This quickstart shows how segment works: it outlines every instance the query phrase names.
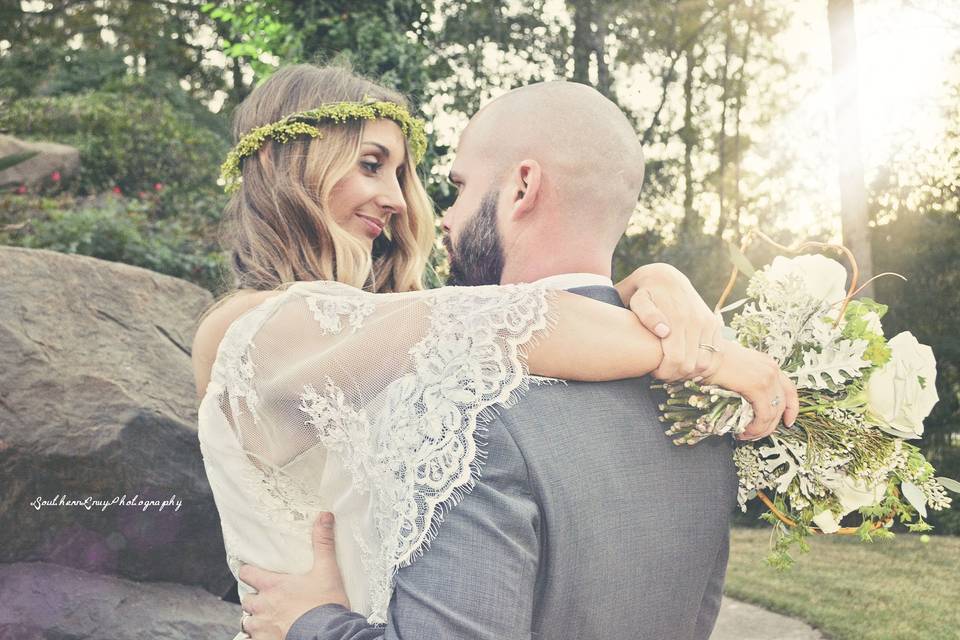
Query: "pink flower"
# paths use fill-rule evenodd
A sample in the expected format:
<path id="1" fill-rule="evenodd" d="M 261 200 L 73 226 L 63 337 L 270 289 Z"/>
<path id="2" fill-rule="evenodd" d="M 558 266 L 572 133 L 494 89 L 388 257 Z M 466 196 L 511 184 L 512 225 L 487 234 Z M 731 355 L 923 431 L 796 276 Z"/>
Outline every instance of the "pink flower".
<path id="1" fill-rule="evenodd" d="M 141 199 L 142 199 L 146 198 L 147 194 L 145 193 L 147 192 L 141 191 L 138 193 L 138 197 Z"/>
<path id="2" fill-rule="evenodd" d="M 24 194 L 28 191 L 25 184 L 21 184 L 16 190 L 17 195 L 18 194 Z"/>
<path id="3" fill-rule="evenodd" d="M 158 182 L 159 183 L 155 183 L 154 186 L 155 191 L 161 191 L 163 188 L 163 184 Z"/>
<path id="4" fill-rule="evenodd" d="M 61 180 L 61 173 L 58 171 L 53 171 L 50 176 L 53 182 L 58 182 Z"/>
<path id="5" fill-rule="evenodd" d="M 122 193 L 121 188 L 118 186 L 114 186 L 112 190 L 113 193 L 119 195 Z"/>

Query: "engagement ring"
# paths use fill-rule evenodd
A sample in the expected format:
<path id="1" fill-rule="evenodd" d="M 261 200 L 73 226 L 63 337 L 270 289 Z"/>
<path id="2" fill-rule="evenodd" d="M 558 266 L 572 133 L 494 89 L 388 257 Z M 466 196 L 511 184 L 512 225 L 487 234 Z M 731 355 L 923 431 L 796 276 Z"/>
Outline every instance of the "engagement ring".
<path id="1" fill-rule="evenodd" d="M 771 406 L 773 406 L 775 407 L 779 405 L 781 400 L 779 397 L 775 397 L 771 402 Z"/>

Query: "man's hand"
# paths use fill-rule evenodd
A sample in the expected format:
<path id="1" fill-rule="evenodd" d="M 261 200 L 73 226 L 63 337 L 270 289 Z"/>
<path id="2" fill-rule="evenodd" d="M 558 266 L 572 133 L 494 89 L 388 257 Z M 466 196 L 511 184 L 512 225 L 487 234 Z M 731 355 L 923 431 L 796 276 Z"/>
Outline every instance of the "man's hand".
<path id="1" fill-rule="evenodd" d="M 335 555 L 333 513 L 320 513 L 314 524 L 312 534 L 314 557 L 313 567 L 307 574 L 295 575 L 270 572 L 251 565 L 242 565 L 239 570 L 239 579 L 256 589 L 258 593 L 247 596 L 243 601 L 242 607 L 245 613 L 242 624 L 243 630 L 255 640 L 283 640 L 293 623 L 305 613 L 318 606 L 326 604 L 340 604 L 349 609 L 349 604 Z"/>
<path id="2" fill-rule="evenodd" d="M 636 314 L 644 326 L 660 338 L 664 355 L 658 368 L 652 372 L 653 377 L 668 381 L 684 380 L 712 375 L 719 364 L 717 352 L 706 347 L 718 347 L 721 335 L 722 322 L 705 303 L 684 274 L 669 264 L 657 263 L 640 267 L 616 286 L 623 302 Z"/>

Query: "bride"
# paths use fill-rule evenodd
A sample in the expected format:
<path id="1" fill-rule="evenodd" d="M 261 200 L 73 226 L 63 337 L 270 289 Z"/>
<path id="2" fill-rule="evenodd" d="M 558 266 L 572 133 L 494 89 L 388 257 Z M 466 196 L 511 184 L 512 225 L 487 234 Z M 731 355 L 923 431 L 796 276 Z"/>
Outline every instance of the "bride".
<path id="1" fill-rule="evenodd" d="M 638 316 L 653 317 L 636 292 L 651 285 L 651 270 L 642 268 L 616 286 L 632 311 L 538 284 L 423 289 L 421 280 L 434 239 L 433 211 L 415 169 L 427 145 L 421 123 L 410 116 L 400 95 L 340 69 L 299 65 L 280 70 L 247 98 L 237 111 L 234 128 L 238 143 L 224 165 L 224 178 L 235 193 L 224 215 L 237 290 L 204 313 L 193 343 L 193 359 L 199 402 L 199 438 L 207 475 L 219 511 L 228 565 L 238 581 L 241 600 L 253 591 L 237 577 L 241 562 L 284 573 L 302 573 L 312 565 L 311 528 L 317 514 L 327 510 L 336 514 L 337 558 L 351 606 L 374 623 L 385 622 L 394 572 L 423 553 L 446 510 L 470 489 L 479 471 L 478 439 L 486 416 L 520 397 L 532 375 L 597 382 L 663 372 L 664 347 Z M 697 326 L 681 327 L 692 340 L 681 377 L 697 376 L 743 394 L 758 413 L 745 436 L 763 437 L 775 428 L 796 392 L 770 358 L 719 338 L 715 320 Z M 701 300 L 690 297 L 678 317 L 700 313 Z M 778 410 L 769 399 L 786 398 Z"/>

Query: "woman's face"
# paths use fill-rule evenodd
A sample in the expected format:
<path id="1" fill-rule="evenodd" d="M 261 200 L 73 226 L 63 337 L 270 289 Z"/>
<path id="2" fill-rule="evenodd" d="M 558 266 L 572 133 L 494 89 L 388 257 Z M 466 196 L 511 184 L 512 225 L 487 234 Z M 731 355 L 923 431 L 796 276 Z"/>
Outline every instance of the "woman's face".
<path id="1" fill-rule="evenodd" d="M 393 215 L 406 215 L 406 205 L 401 186 L 406 160 L 404 137 L 399 126 L 389 119 L 377 119 L 365 124 L 359 155 L 355 166 L 333 186 L 329 200 L 329 210 L 334 219 L 341 227 L 372 248 L 373 242 L 381 233 Z"/>

